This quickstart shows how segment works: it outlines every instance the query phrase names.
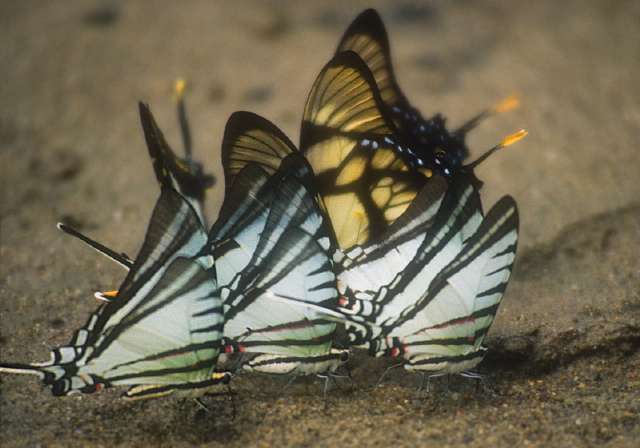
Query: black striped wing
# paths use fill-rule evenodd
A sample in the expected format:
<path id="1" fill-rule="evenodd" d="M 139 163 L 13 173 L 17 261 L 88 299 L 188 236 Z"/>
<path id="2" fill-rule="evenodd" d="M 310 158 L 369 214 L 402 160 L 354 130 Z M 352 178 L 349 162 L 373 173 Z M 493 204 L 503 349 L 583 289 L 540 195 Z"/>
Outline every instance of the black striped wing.
<path id="1" fill-rule="evenodd" d="M 409 154 L 403 154 L 408 165 L 415 169 L 425 167 L 436 172 L 441 172 L 462 167 L 462 161 L 470 154 L 465 144 L 463 132 L 449 132 L 445 126 L 445 119 L 439 114 L 427 119 L 423 118 L 419 111 L 411 106 L 396 81 L 392 68 L 389 41 L 385 27 L 378 13 L 371 8 L 361 13 L 350 25 L 339 43 L 336 54 L 349 50 L 356 52 L 368 66 L 372 73 L 389 117 L 407 141 L 407 145 L 414 151 Z"/>
<path id="2" fill-rule="evenodd" d="M 225 175 L 225 183 L 227 192 L 232 186 L 236 177 L 245 166 L 255 164 L 259 166 L 271 177 L 277 182 L 285 175 L 295 174 L 310 192 L 315 192 L 315 185 L 311 168 L 306 160 L 300 154 L 295 146 L 285 134 L 271 122 L 260 116 L 249 112 L 240 111 L 232 114 L 227 123 L 222 144 L 222 162 Z"/>
<path id="3" fill-rule="evenodd" d="M 228 119 L 222 146 L 222 156 L 226 187 L 225 198 L 218 219 L 209 233 L 209 239 L 215 259 L 219 286 L 228 285 L 235 275 L 243 270 L 254 255 L 263 229 L 274 200 L 276 190 L 285 177 L 297 178 L 288 180 L 289 184 L 296 182 L 305 187 L 288 188 L 292 198 L 298 197 L 304 189 L 314 193 L 315 187 L 312 171 L 306 160 L 297 150 L 283 132 L 267 120 L 257 115 L 247 112 L 236 112 Z M 318 213 L 317 205 L 308 202 L 306 212 L 295 212 L 296 217 L 310 217 Z M 257 252 L 260 258 L 269 251 L 263 247 Z M 280 216 L 289 216 L 281 211 Z"/>
<path id="4" fill-rule="evenodd" d="M 214 180 L 212 176 L 204 173 L 202 165 L 193 160 L 189 155 L 183 158 L 178 157 L 166 141 L 151 112 L 148 105 L 140 102 L 139 107 L 141 121 L 149 153 L 157 180 L 161 187 L 170 186 L 181 194 L 191 205 L 197 213 L 203 224 L 206 225 L 206 220 L 204 212 L 204 202 L 206 191 L 213 186 Z"/>
<path id="5" fill-rule="evenodd" d="M 427 184 L 407 214 L 392 227 L 396 234 L 405 237 L 393 245 L 393 238 L 386 244 L 377 248 L 339 273 L 343 294 L 341 310 L 354 316 L 355 321 L 368 322 L 368 334 L 362 332 L 362 327 L 353 328 L 351 336 L 354 344 L 375 347 L 382 335 L 395 325 L 401 313 L 414 307 L 421 294 L 427 292 L 430 284 L 445 266 L 452 261 L 483 221 L 480 199 L 476 190 L 467 179 L 461 176 L 449 186 L 444 179 L 434 178 L 434 183 Z"/>
<path id="6" fill-rule="evenodd" d="M 461 373 L 469 370 L 481 361 L 486 351 L 482 343 L 492 323 L 507 285 L 514 261 L 518 235 L 518 213 L 514 200 L 508 196 L 501 199 L 488 213 L 480 226 L 456 257 L 432 280 L 427 291 L 421 295 L 413 307 L 406 308 L 399 319 L 391 326 L 386 328 L 376 354 L 401 355 L 407 360 L 406 369 L 430 374 Z"/>
<path id="7" fill-rule="evenodd" d="M 407 360 L 406 369 L 432 374 L 455 373 L 463 372 L 475 366 L 484 356 L 484 349 L 481 344 L 492 322 L 507 284 L 515 255 L 518 233 L 518 218 L 516 204 L 511 197 L 502 198 L 483 219 L 478 193 L 469 179 L 458 177 L 447 190 L 431 226 L 412 260 L 388 284 L 373 283 L 380 274 L 368 267 L 366 257 L 362 264 L 355 264 L 345 273 L 362 275 L 361 283 L 350 281 L 339 311 L 349 316 L 347 324 L 353 343 L 369 349 L 370 354 L 378 356 L 402 356 Z M 375 284 L 371 291 L 358 290 L 357 285 Z"/>
<path id="8" fill-rule="evenodd" d="M 260 365 L 250 363 L 244 368 L 289 373 L 276 368 L 268 369 L 268 365 L 287 363 L 303 370 L 311 367 L 300 366 L 306 363 L 317 365 L 318 360 L 330 356 L 336 324 L 321 317 L 313 306 L 334 309 L 339 299 L 329 254 L 331 249 L 329 237 L 325 234 L 322 216 L 313 197 L 295 176 L 288 176 L 279 184 L 257 248 L 248 267 L 240 273 L 224 294 L 225 314 L 224 344 L 226 352 L 242 352 L 268 354 L 259 359 Z M 278 298 L 292 299 L 290 303 L 281 302 Z"/>
<path id="9" fill-rule="evenodd" d="M 339 290 L 341 294 L 340 311 L 354 316 L 358 319 L 364 318 L 373 324 L 381 308 L 379 293 L 401 275 L 414 259 L 433 225 L 447 190 L 448 181 L 437 175 L 432 181 L 427 183 L 403 215 L 394 222 L 381 238 L 380 243 L 366 246 L 355 246 L 343 254 L 341 260 L 337 252 L 336 268 Z M 352 334 L 352 343 L 359 345 L 372 336 L 366 336 L 366 327 L 350 328 Z"/>
<path id="10" fill-rule="evenodd" d="M 412 150 L 403 145 L 393 123 L 389 120 L 383 103 L 370 70 L 356 53 L 348 51 L 337 55 L 325 66 L 316 80 L 306 103 L 301 131 L 300 149 L 309 161 L 316 176 L 319 193 L 323 199 L 337 237 L 340 248 L 345 249 L 377 240 L 387 229 L 407 208 L 424 184 L 429 173 L 419 170 L 409 170 L 401 154 L 406 154 Z"/>
<path id="11" fill-rule="evenodd" d="M 226 193 L 218 218 L 209 233 L 208 245 L 215 260 L 216 279 L 221 287 L 229 284 L 238 273 L 244 270 L 249 263 L 258 245 L 269 211 L 278 184 L 259 166 L 255 164 L 249 164 L 242 169 L 235 178 L 233 185 Z"/>
<path id="12" fill-rule="evenodd" d="M 214 278 L 208 270 L 213 264 L 212 258 L 200 253 L 206 242 L 206 236 L 194 211 L 177 192 L 164 188 L 156 206 L 141 250 L 126 278 L 115 297 L 92 314 L 84 327 L 76 332 L 71 344 L 54 350 L 51 362 L 26 365 L 15 364 L 1 366 L 2 370 L 38 373 L 43 375 L 45 384 L 51 385 L 54 395 L 65 395 L 73 390 L 88 393 L 98 391 L 105 387 L 120 385 L 131 385 L 129 396 L 151 395 L 177 388 L 200 387 L 218 382 L 221 375 L 213 372 L 220 348 L 220 341 L 223 322 L 221 301 Z"/>

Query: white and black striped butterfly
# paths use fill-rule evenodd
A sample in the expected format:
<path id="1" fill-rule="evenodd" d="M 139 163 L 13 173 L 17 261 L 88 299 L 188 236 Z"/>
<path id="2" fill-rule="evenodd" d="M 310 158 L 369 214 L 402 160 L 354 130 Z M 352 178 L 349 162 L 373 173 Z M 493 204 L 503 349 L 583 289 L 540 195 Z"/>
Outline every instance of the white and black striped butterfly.
<path id="1" fill-rule="evenodd" d="M 209 233 L 209 247 L 216 260 L 217 278 L 220 286 L 225 286 L 248 265 L 256 250 L 280 182 L 287 176 L 296 178 L 303 188 L 313 188 L 313 176 L 311 170 L 303 156 L 296 151 L 281 131 L 268 121 L 257 115 L 247 112 L 236 112 L 229 118 L 225 131 L 222 147 L 222 158 L 226 184 L 225 197 L 217 219 Z M 264 153 L 281 151 L 271 158 Z"/>
<path id="2" fill-rule="evenodd" d="M 185 147 L 186 156 L 182 158 L 178 157 L 166 141 L 153 116 L 147 104 L 139 102 L 139 112 L 148 152 L 156 178 L 161 190 L 164 188 L 173 190 L 180 194 L 191 206 L 196 213 L 204 228 L 207 222 L 204 210 L 204 202 L 206 191 L 213 186 L 214 181 L 213 176 L 203 173 L 203 169 L 201 164 L 191 158 L 190 135 L 186 118 L 182 94 L 183 84 L 179 81 L 176 85 L 176 91 L 179 118 Z M 68 234 L 75 237 L 128 270 L 132 268 L 133 262 L 126 254 L 117 252 L 62 223 L 58 223 L 58 228 Z M 109 302 L 114 292 L 108 293 L 95 293 L 96 297 Z"/>
<path id="3" fill-rule="evenodd" d="M 76 332 L 70 344 L 53 350 L 51 362 L 28 364 L 2 364 L 1 371 L 40 374 L 56 396 L 76 391 L 91 393 L 110 386 L 131 385 L 127 397 L 138 397 L 155 395 L 175 389 L 203 387 L 230 379 L 229 374 L 214 371 L 220 349 L 223 324 L 222 305 L 215 280 L 209 271 L 213 264 L 213 257 L 199 256 L 197 262 L 191 258 L 200 253 L 206 242 L 206 235 L 196 214 L 184 198 L 170 188 L 163 188 L 149 225 L 143 245 L 125 280 L 112 300 L 100 306 L 90 317 L 84 327 Z"/>
<path id="4" fill-rule="evenodd" d="M 332 269 L 331 256 L 333 248 L 324 218 L 314 195 L 304 185 L 312 181 L 311 172 L 306 162 L 282 132 L 266 120 L 254 114 L 239 112 L 229 119 L 223 143 L 223 163 L 228 189 L 218 221 L 211 230 L 209 239 L 215 259 L 219 284 L 223 287 L 225 313 L 224 348 L 227 353 L 260 353 L 243 365 L 244 370 L 271 373 L 289 373 L 300 374 L 333 372 L 348 360 L 348 351 L 332 348 L 337 323 L 321 317 L 314 306 L 335 310 L 338 300 L 336 279 Z M 272 159 L 253 157 L 257 150 L 260 154 L 277 153 Z M 275 299 L 282 297 L 294 299 L 289 305 Z"/>
<path id="5" fill-rule="evenodd" d="M 405 361 L 405 369 L 432 375 L 467 372 L 482 360 L 486 349 L 481 345 L 492 322 L 508 282 L 516 251 L 518 232 L 518 215 L 515 203 L 510 196 L 503 197 L 483 218 L 479 196 L 470 181 L 461 175 L 455 177 L 441 201 L 434 218 L 432 208 L 425 208 L 422 221 L 434 219 L 409 262 L 400 256 L 403 270 L 398 270 L 398 255 L 392 248 L 376 247 L 360 259 L 350 260 L 339 274 L 341 284 L 346 286 L 339 310 L 351 325 L 349 329 L 354 344 L 368 349 L 372 356 L 402 356 Z"/>

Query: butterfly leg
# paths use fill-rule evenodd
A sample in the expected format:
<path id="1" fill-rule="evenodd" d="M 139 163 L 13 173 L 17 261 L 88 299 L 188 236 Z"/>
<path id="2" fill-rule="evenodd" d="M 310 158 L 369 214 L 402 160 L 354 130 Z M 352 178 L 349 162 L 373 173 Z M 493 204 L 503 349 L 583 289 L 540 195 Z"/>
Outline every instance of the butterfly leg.
<path id="1" fill-rule="evenodd" d="M 349 370 L 348 369 L 346 374 L 338 374 L 333 372 L 329 373 L 329 375 L 334 381 L 334 385 L 335 383 L 336 387 L 340 388 L 338 383 L 335 378 L 346 378 L 348 379 L 350 383 L 351 389 L 355 388 L 361 391 L 363 390 L 355 381 L 352 377 Z"/>
<path id="2" fill-rule="evenodd" d="M 317 378 L 322 378 L 325 380 L 324 383 L 323 397 L 324 405 L 325 410 L 327 407 L 327 395 L 329 380 L 329 374 L 316 373 Z"/>
<path id="3" fill-rule="evenodd" d="M 424 394 L 424 398 L 423 398 L 420 406 L 423 406 L 426 401 L 427 400 L 430 389 L 430 383 L 431 377 L 434 375 L 425 374 L 427 373 L 422 373 L 421 375 L 421 379 L 418 390 L 417 394 L 417 398 L 420 399 L 420 394 L 424 385 L 426 379 L 426 387 L 424 387 L 425 391 Z"/>
<path id="4" fill-rule="evenodd" d="M 208 413 L 209 412 L 211 412 L 211 409 L 207 406 L 204 403 L 200 397 L 198 397 L 194 399 L 195 404 L 196 404 L 203 410 Z"/>
<path id="5" fill-rule="evenodd" d="M 450 381 L 450 374 L 445 374 L 443 375 L 429 375 L 429 381 L 432 376 L 434 377 L 437 376 L 444 376 L 444 386 L 436 398 L 433 406 L 429 410 L 430 413 L 436 411 L 449 389 Z M 421 405 L 423 406 L 427 399 L 426 395 Z"/>
<path id="6" fill-rule="evenodd" d="M 287 381 L 287 383 L 283 386 L 283 390 L 287 389 L 293 383 L 297 377 L 299 375 L 292 375 L 291 379 Z"/>
<path id="7" fill-rule="evenodd" d="M 231 399 L 232 409 L 231 420 L 235 420 L 237 413 L 237 409 L 235 397 L 236 393 L 232 389 L 230 383 L 227 383 L 227 391 L 213 392 L 207 392 L 203 393 L 203 397 L 216 397 L 220 396 L 225 395 Z M 210 407 L 205 404 L 201 397 L 198 397 L 193 400 L 201 409 L 208 413 L 213 411 Z"/>
<path id="8" fill-rule="evenodd" d="M 228 395 L 230 396 L 232 403 L 232 413 L 231 420 L 235 420 L 237 413 L 236 401 L 234 395 L 235 395 L 231 388 L 231 384 L 227 382 Z"/>
<path id="9" fill-rule="evenodd" d="M 350 385 L 360 391 L 364 391 L 364 390 L 353 378 L 349 370 L 348 370 L 346 375 L 350 382 Z"/>
<path id="10" fill-rule="evenodd" d="M 400 363 L 393 366 L 387 368 L 383 374 L 379 379 L 369 391 L 371 391 L 379 386 L 382 381 L 389 371 L 391 371 L 391 370 L 404 365 L 404 363 Z"/>
<path id="11" fill-rule="evenodd" d="M 492 394 L 500 395 L 496 390 L 491 384 L 487 376 L 476 372 L 467 371 L 460 373 L 460 375 L 469 378 L 474 378 L 477 380 L 476 385 L 476 389 L 475 393 L 478 394 L 479 392 L 480 384 L 482 384 L 484 391 L 487 391 Z"/>

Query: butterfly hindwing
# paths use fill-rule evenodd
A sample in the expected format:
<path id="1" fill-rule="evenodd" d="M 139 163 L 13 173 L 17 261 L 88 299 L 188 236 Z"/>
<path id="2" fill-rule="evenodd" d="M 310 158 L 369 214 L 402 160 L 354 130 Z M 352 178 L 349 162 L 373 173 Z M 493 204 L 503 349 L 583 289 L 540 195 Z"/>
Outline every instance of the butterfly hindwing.
<path id="1" fill-rule="evenodd" d="M 160 389 L 175 387 L 181 388 L 202 386 L 214 383 L 213 371 L 220 349 L 220 341 L 223 324 L 221 301 L 217 294 L 217 288 L 213 277 L 197 263 L 186 258 L 180 257 L 174 260 L 152 288 L 145 284 L 136 285 L 129 300 L 136 304 L 120 322 L 105 329 L 104 339 L 87 360 L 87 365 L 79 371 L 83 374 L 100 378 L 110 385 L 153 385 Z M 145 394 L 149 394 L 149 387 L 144 387 Z M 135 392 L 129 392 L 129 396 L 135 396 Z"/>
<path id="2" fill-rule="evenodd" d="M 416 255 L 434 221 L 446 192 L 448 183 L 444 178 L 437 176 L 426 184 L 405 212 L 391 226 L 382 236 L 379 243 L 366 246 L 357 246 L 346 252 L 336 268 L 339 280 L 342 285 L 341 292 L 345 292 L 345 297 L 349 297 L 354 294 L 360 297 L 367 296 L 371 301 L 381 287 L 388 285 L 400 272 L 405 270 L 407 266 Z"/>
<path id="3" fill-rule="evenodd" d="M 403 314 L 400 321 L 387 336 L 387 340 L 400 342 L 402 351 L 408 362 L 407 369 L 433 373 L 458 373 L 470 369 L 482 359 L 485 350 L 481 345 L 490 327 L 506 288 L 514 261 L 518 235 L 518 217 L 517 208 L 512 198 L 507 196 L 501 199 L 489 212 L 479 227 L 455 259 L 450 262 L 432 282 L 427 293 L 418 300 L 414 309 Z"/>
<path id="4" fill-rule="evenodd" d="M 337 304 L 338 294 L 330 257 L 331 245 L 318 204 L 296 176 L 290 174 L 279 183 L 258 245 L 248 267 L 238 275 L 226 290 L 224 339 L 225 351 L 261 354 L 243 364 L 245 370 L 272 373 L 312 373 L 335 369 L 346 361 L 332 347 L 336 323 L 321 316 L 317 309 L 334 309 Z"/>
<path id="5" fill-rule="evenodd" d="M 443 267 L 458 254 L 465 241 L 480 224 L 482 217 L 480 199 L 472 185 L 463 178 L 451 184 L 436 177 L 434 182 L 426 185 L 406 215 L 402 217 L 390 228 L 389 237 L 395 235 L 396 244 L 385 243 L 375 247 L 351 265 L 339 272 L 339 279 L 344 285 L 343 310 L 369 320 L 380 331 L 395 325 L 400 314 L 414 305 L 418 298 L 427 288 Z M 362 337 L 355 337 L 355 341 L 362 341 Z"/>

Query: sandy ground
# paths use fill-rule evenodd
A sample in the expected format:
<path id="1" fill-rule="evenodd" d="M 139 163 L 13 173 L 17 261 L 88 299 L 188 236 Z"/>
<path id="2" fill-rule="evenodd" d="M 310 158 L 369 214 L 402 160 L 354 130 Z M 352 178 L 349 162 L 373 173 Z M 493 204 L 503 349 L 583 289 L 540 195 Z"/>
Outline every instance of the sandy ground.
<path id="1" fill-rule="evenodd" d="M 171 97 L 171 84 L 180 75 L 188 80 L 187 104 L 193 130 L 196 157 L 219 179 L 207 209 L 213 220 L 220 201 L 219 143 L 226 119 L 234 110 L 249 109 L 272 120 L 296 141 L 305 98 L 320 68 L 327 62 L 347 24 L 366 6 L 377 6 L 389 29 L 395 66 L 402 88 L 426 116 L 441 111 L 453 127 L 512 93 L 521 94 L 522 107 L 489 120 L 468 137 L 474 157 L 522 127 L 530 131 L 530 136 L 486 161 L 477 173 L 484 180 L 483 199 L 486 209 L 504 194 L 512 194 L 519 204 L 522 230 L 515 272 L 487 341 L 492 350 L 481 367 L 499 393 L 475 392 L 475 381 L 457 377 L 434 411 L 443 382 L 434 380 L 426 404 L 416 395 L 420 377 L 394 370 L 374 392 L 350 391 L 346 383 L 331 384 L 325 408 L 321 380 L 299 380 L 283 391 L 283 380 L 246 375 L 234 382 L 236 409 L 228 396 L 204 398 L 208 412 L 184 395 L 134 403 L 119 399 L 120 389 L 89 396 L 53 397 L 34 377 L 0 376 L 0 445 L 5 446 L 391 446 L 640 446 L 640 141 L 640 5 L 634 1 L 433 1 L 420 6 L 414 3 L 273 1 L 239 5 L 234 2 L 193 1 L 176 3 L 78 0 L 60 2 L 0 1 L 0 257 L 0 345 L 2 361 L 47 361 L 51 347 L 66 343 L 96 304 L 91 292 L 116 287 L 125 272 L 54 228 L 61 219 L 120 251 L 136 254 L 158 193 L 137 116 L 137 100 L 148 102 L 169 141 L 179 148 L 179 134 Z M 352 368 L 357 381 L 370 386 L 389 363 L 360 356 Z"/>

